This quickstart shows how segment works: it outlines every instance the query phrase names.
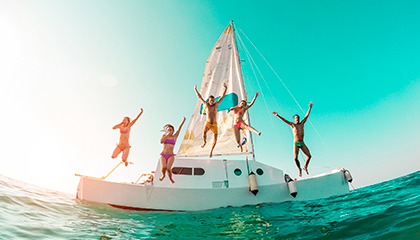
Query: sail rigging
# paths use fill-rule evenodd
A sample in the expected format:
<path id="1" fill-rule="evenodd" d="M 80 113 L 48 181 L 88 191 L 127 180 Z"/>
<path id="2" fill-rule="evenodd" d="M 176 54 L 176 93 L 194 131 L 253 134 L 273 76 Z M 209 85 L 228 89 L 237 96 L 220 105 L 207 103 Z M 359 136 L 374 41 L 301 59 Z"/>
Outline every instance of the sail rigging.
<path id="1" fill-rule="evenodd" d="M 247 100 L 242 73 L 241 65 L 234 30 L 232 22 L 223 32 L 214 46 L 207 60 L 199 92 L 206 101 L 210 95 L 214 96 L 216 101 L 220 98 L 224 90 L 223 83 L 227 84 L 227 93 L 218 107 L 217 117 L 218 131 L 218 137 L 216 146 L 213 152 L 213 156 L 237 155 L 246 154 L 253 154 L 252 141 L 250 137 L 250 132 L 245 135 L 241 130 L 241 139 L 244 139 L 243 150 L 242 153 L 236 142 L 233 128 L 234 114 L 229 108 L 236 106 L 242 100 Z M 203 129 L 207 119 L 205 109 L 201 101 L 197 98 L 197 103 L 177 155 L 179 157 L 193 157 L 208 156 L 212 145 L 213 138 L 214 134 L 207 134 L 207 145 L 203 148 L 201 147 L 203 140 Z M 250 124 L 248 114 L 245 114 L 243 119 L 246 124 Z"/>

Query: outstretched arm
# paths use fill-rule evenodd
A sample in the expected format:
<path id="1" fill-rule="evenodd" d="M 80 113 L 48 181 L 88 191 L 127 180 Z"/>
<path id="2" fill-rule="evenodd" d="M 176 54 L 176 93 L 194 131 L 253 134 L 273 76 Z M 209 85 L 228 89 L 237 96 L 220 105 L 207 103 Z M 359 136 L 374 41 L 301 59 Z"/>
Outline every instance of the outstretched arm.
<path id="1" fill-rule="evenodd" d="M 236 106 L 233 107 L 228 110 L 233 111 L 237 111 L 242 107 Z"/>
<path id="2" fill-rule="evenodd" d="M 227 87 L 226 83 L 223 83 L 223 85 L 225 89 L 221 97 L 216 103 L 217 104 L 219 104 L 225 96 L 227 91 Z"/>
<path id="3" fill-rule="evenodd" d="M 313 104 L 314 103 L 310 102 L 308 111 L 307 112 L 305 116 L 301 122 L 304 123 L 306 122 L 308 118 L 313 105 Z"/>
<path id="4" fill-rule="evenodd" d="M 257 91 L 254 97 L 251 102 L 246 108 L 249 109 L 254 103 L 256 99 L 259 94 L 259 92 Z"/>
<path id="5" fill-rule="evenodd" d="M 113 127 L 114 131 L 116 129 L 119 129 L 121 127 L 122 123 L 122 122 L 118 124 Z"/>
<path id="6" fill-rule="evenodd" d="M 177 130 L 175 134 L 174 134 L 176 138 L 177 138 L 184 123 L 186 119 L 184 116 L 183 119 Z"/>
<path id="7" fill-rule="evenodd" d="M 130 127 L 135 124 L 135 123 L 139 118 L 142 114 L 143 113 L 143 109 L 141 107 L 141 110 L 137 117 L 132 121 L 130 122 L 129 127 Z"/>
<path id="8" fill-rule="evenodd" d="M 197 96 L 199 99 L 200 100 L 204 103 L 202 104 L 206 104 L 206 101 L 202 98 L 201 94 L 197 91 L 197 85 L 195 85 L 194 88 L 195 91 Z"/>
<path id="9" fill-rule="evenodd" d="M 284 122 L 290 126 L 294 125 L 293 124 L 293 123 L 288 121 L 282 117 L 277 114 L 279 113 L 276 112 L 272 112 L 273 115 L 277 117 Z"/>

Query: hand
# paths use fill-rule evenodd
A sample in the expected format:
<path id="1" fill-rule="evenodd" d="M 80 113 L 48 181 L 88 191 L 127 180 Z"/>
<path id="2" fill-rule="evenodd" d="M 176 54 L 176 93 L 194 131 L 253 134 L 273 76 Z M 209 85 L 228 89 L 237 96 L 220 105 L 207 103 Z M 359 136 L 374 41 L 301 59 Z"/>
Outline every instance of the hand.
<path id="1" fill-rule="evenodd" d="M 256 94 L 257 97 L 259 95 L 259 91 L 257 91 Z"/>
<path id="2" fill-rule="evenodd" d="M 310 102 L 309 107 L 312 108 L 313 104 L 314 103 Z"/>
<path id="3" fill-rule="evenodd" d="M 227 86 L 226 83 L 223 83 L 223 85 L 227 90 Z"/>
<path id="4" fill-rule="evenodd" d="M 278 113 L 273 111 L 272 113 L 274 116 L 278 116 Z"/>
<path id="5" fill-rule="evenodd" d="M 194 87 L 195 91 L 197 89 L 197 85 L 195 85 Z"/>
<path id="6" fill-rule="evenodd" d="M 187 120 L 186 119 L 183 115 L 182 119 L 183 117 L 183 120 Z"/>
<path id="7" fill-rule="evenodd" d="M 141 112 L 142 114 L 143 110 L 141 107 Z"/>

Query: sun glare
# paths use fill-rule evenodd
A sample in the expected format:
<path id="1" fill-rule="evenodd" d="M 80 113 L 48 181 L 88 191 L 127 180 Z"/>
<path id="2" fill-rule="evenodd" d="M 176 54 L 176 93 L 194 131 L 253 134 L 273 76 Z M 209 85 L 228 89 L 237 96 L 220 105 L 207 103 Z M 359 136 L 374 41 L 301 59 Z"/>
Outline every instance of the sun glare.
<path id="1" fill-rule="evenodd" d="M 106 74 L 102 76 L 101 76 L 100 80 L 102 81 L 100 82 L 106 86 L 111 87 L 115 86 L 118 82 L 117 78 L 114 76 L 110 74 Z"/>

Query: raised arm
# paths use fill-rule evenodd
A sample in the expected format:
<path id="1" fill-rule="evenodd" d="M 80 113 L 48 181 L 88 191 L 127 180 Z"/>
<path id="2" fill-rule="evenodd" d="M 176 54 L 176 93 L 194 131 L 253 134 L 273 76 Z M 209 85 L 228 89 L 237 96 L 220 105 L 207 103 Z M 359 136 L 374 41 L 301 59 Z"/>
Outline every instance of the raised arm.
<path id="1" fill-rule="evenodd" d="M 219 104 L 225 96 L 227 91 L 227 87 L 226 83 L 223 83 L 223 85 L 225 89 L 221 97 L 216 103 L 217 104 Z"/>
<path id="2" fill-rule="evenodd" d="M 251 102 L 246 108 L 249 109 L 254 103 L 256 99 L 259 94 L 259 92 L 257 91 L 254 97 Z"/>
<path id="3" fill-rule="evenodd" d="M 301 122 L 304 123 L 306 122 L 308 118 L 313 105 L 313 104 L 314 103 L 310 102 L 308 111 L 307 112 L 305 116 Z"/>
<path id="4" fill-rule="evenodd" d="M 130 127 L 135 124 L 135 123 L 139 118 L 142 114 L 143 113 L 143 109 L 141 107 L 141 110 L 137 117 L 132 121 L 130 122 L 129 127 Z"/>
<path id="5" fill-rule="evenodd" d="M 282 117 L 277 114 L 279 113 L 276 112 L 272 112 L 273 115 L 277 117 L 284 122 L 290 126 L 294 125 L 293 124 L 293 123 L 288 121 Z"/>
<path id="6" fill-rule="evenodd" d="M 195 85 L 194 88 L 195 91 L 197 96 L 199 99 L 200 100 L 204 103 L 202 104 L 206 104 L 206 101 L 202 98 L 201 94 L 197 91 L 197 85 Z"/>
<path id="7" fill-rule="evenodd" d="M 174 134 L 176 138 L 177 138 L 184 123 L 186 119 L 184 116 L 183 119 L 177 130 L 175 134 Z"/>

